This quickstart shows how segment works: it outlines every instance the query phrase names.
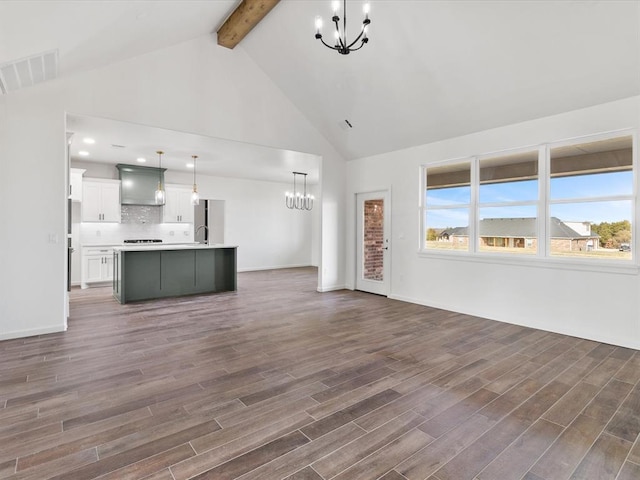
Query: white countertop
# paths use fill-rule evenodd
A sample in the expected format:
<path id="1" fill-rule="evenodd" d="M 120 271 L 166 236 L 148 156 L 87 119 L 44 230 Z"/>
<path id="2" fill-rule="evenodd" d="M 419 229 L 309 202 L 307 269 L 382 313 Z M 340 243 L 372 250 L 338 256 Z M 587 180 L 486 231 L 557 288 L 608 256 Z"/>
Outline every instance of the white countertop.
<path id="1" fill-rule="evenodd" d="M 116 243 L 118 244 L 81 244 L 82 249 L 83 248 L 112 248 L 116 246 L 121 246 L 124 244 L 120 243 Z"/>
<path id="2" fill-rule="evenodd" d="M 237 245 L 213 244 L 187 243 L 185 244 L 161 244 L 158 243 L 154 244 L 132 244 L 124 246 L 116 246 L 112 249 L 119 252 L 124 251 L 160 251 L 164 250 L 207 249 L 220 249 L 237 248 Z"/>

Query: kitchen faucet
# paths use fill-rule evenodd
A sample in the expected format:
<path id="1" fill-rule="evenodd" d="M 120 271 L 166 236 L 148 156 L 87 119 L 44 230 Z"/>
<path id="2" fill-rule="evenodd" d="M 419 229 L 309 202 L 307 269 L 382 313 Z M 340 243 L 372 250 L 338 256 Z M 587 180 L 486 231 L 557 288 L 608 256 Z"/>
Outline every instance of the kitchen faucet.
<path id="1" fill-rule="evenodd" d="M 198 226 L 195 231 L 194 236 L 198 236 L 197 235 L 200 230 L 200 229 L 204 228 L 206 233 L 205 238 L 205 242 L 203 242 L 207 244 L 209 243 L 208 238 L 209 230 L 208 226 L 207 226 L 203 224 L 203 225 Z"/>

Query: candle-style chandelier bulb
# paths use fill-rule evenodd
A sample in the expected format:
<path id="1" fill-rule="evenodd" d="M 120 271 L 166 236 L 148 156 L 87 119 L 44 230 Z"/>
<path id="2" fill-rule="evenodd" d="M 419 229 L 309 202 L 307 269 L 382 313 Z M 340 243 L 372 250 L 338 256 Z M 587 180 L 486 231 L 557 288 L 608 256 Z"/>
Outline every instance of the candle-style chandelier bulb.
<path id="1" fill-rule="evenodd" d="M 285 203 L 288 209 L 306 210 L 310 210 L 313 208 L 314 200 L 314 196 L 307 193 L 306 178 L 308 173 L 292 172 L 294 177 L 293 184 L 293 192 L 286 191 L 285 196 Z M 296 177 L 299 175 L 304 176 L 304 183 L 303 192 L 297 191 Z"/>
<path id="2" fill-rule="evenodd" d="M 369 17 L 370 7 L 368 2 L 364 3 L 363 10 L 365 17 L 363 21 L 360 33 L 350 44 L 347 39 L 347 29 L 346 0 L 343 0 L 343 4 L 342 17 L 343 21 L 342 30 L 340 28 L 340 20 L 339 11 L 340 1 L 332 1 L 332 8 L 333 12 L 332 21 L 335 25 L 335 45 L 331 46 L 324 41 L 322 35 L 322 17 L 316 16 L 315 27 L 316 29 L 315 38 L 320 40 L 325 46 L 343 55 L 346 55 L 353 51 L 361 49 L 369 40 L 367 33 L 367 28 L 371 21 Z M 352 48 L 359 42 L 359 46 Z"/>

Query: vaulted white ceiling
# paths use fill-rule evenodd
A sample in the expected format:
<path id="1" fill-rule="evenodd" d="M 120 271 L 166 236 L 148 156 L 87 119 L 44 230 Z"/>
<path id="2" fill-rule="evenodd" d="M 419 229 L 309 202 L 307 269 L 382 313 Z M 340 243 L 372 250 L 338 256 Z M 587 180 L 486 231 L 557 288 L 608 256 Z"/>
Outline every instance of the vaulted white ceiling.
<path id="1" fill-rule="evenodd" d="M 348 159 L 373 155 L 640 94 L 640 2 L 608 0 L 558 1 L 521 0 L 517 1 L 460 0 L 456 1 L 371 1 L 370 43 L 361 50 L 344 57 L 326 48 L 314 39 L 314 17 L 321 14 L 325 20 L 324 37 L 329 38 L 330 1 L 284 0 L 238 45 L 255 61 L 328 140 Z M 0 1 L 0 64 L 58 47 L 60 76 L 114 62 L 215 31 L 237 4 L 234 0 L 187 1 L 5 1 Z M 361 1 L 348 1 L 350 32 L 357 32 L 361 18 Z"/>
<path id="2" fill-rule="evenodd" d="M 347 158 L 358 158 L 606 102 L 640 93 L 640 10 L 637 1 L 485 1 L 393 1 L 371 1 L 370 43 L 359 51 L 343 57 L 323 47 L 314 38 L 311 23 L 316 14 L 321 14 L 327 24 L 330 2 L 285 2 L 264 19 L 255 33 L 245 40 L 242 47 Z M 359 1 L 348 1 L 355 32 L 362 17 Z M 354 128 L 344 128 L 347 118 Z"/>

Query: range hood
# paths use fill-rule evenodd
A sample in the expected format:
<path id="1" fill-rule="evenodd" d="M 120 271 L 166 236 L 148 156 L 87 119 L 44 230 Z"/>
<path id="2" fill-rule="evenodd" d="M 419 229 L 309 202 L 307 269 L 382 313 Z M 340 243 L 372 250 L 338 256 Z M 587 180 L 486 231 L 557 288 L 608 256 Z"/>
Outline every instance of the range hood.
<path id="1" fill-rule="evenodd" d="M 121 182 L 121 204 L 126 205 L 140 205 L 157 206 L 155 198 L 155 192 L 160 181 L 164 187 L 164 172 L 167 170 L 153 167 L 144 167 L 136 165 L 118 164 L 117 165 Z"/>

